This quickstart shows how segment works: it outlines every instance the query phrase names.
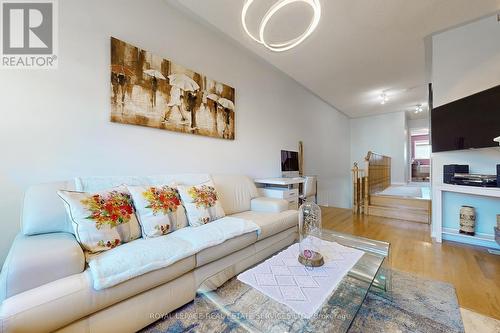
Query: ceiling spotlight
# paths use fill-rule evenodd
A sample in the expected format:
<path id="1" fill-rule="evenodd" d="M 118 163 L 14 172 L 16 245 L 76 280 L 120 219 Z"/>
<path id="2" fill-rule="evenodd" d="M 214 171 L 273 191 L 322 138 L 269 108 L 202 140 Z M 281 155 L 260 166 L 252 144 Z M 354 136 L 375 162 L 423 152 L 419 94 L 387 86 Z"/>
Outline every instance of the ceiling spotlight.
<path id="1" fill-rule="evenodd" d="M 421 113 L 423 110 L 423 108 L 421 104 L 417 104 L 419 105 L 416 105 L 415 110 L 416 115 L 417 113 Z"/>
<path id="2" fill-rule="evenodd" d="M 389 99 L 386 93 L 382 93 L 380 96 L 380 102 L 383 106 L 387 101 L 388 103 Z"/>
<path id="3" fill-rule="evenodd" d="M 318 25 L 321 17 L 321 5 L 319 0 L 278 0 L 275 4 L 271 6 L 262 19 L 259 26 L 259 33 L 258 37 L 251 34 L 246 24 L 246 16 L 249 8 L 254 0 L 246 0 L 243 6 L 241 14 L 241 22 L 246 33 L 255 41 L 263 45 L 267 48 L 273 51 L 278 52 L 286 51 L 298 45 L 311 35 Z M 284 7 L 291 4 L 296 3 L 297 2 L 301 2 L 310 6 L 314 12 L 311 22 L 307 29 L 299 36 L 288 41 L 279 43 L 271 43 L 266 40 L 265 33 L 266 28 L 271 18 L 280 10 Z"/>

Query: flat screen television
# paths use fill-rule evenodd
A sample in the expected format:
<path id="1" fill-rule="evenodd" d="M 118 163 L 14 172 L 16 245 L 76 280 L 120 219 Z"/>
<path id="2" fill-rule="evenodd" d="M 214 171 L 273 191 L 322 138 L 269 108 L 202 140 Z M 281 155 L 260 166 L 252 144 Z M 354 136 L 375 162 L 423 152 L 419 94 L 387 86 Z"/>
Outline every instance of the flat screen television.
<path id="1" fill-rule="evenodd" d="M 297 172 L 299 171 L 299 167 L 298 152 L 292 151 L 281 150 L 281 171 L 284 172 Z"/>
<path id="2" fill-rule="evenodd" d="M 495 87 L 435 108 L 431 112 L 431 125 L 432 147 L 432 152 L 438 152 L 476 148 L 483 148 L 497 146 L 499 145 L 492 140 L 500 135 L 500 85 Z"/>

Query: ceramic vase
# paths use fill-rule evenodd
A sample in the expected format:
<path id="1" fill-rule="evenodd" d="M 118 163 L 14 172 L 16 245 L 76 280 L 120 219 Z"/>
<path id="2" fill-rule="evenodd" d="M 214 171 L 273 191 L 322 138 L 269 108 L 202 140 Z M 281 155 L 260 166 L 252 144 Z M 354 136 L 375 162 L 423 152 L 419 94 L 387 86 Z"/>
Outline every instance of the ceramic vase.
<path id="1" fill-rule="evenodd" d="M 476 215 L 474 207 L 468 206 L 462 206 L 460 210 L 460 233 L 473 236 L 475 235 L 475 229 Z"/>

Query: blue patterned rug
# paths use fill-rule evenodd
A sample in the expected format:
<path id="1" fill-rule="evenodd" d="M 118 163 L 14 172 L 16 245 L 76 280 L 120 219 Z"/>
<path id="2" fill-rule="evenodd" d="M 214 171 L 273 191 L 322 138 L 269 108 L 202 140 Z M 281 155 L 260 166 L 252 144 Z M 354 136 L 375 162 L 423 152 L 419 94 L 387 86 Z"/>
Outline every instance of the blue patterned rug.
<path id="1" fill-rule="evenodd" d="M 349 330 L 350 333 L 373 332 L 444 333 L 463 333 L 464 329 L 454 287 L 446 283 L 430 280 L 421 279 L 409 274 L 396 271 L 392 271 L 392 293 L 383 293 L 375 289 L 370 291 Z M 209 332 L 225 332 L 229 333 L 242 332 L 247 332 L 205 300 L 200 298 L 188 304 L 146 328 L 141 332 L 154 333 Z M 294 331 L 292 327 L 287 331 Z"/>

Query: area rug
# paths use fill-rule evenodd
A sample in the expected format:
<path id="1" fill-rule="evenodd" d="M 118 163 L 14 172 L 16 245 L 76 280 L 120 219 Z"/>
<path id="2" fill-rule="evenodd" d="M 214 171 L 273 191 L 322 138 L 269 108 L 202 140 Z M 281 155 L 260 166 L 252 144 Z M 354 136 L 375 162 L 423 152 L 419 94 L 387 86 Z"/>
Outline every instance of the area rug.
<path id="1" fill-rule="evenodd" d="M 349 329 L 349 333 L 374 332 L 453 333 L 463 333 L 464 329 L 454 287 L 446 283 L 430 280 L 425 280 L 409 274 L 397 271 L 392 271 L 392 292 L 384 293 L 374 288 L 369 292 L 357 316 Z M 230 318 L 225 315 L 203 298 L 199 298 L 166 316 L 146 328 L 141 332 L 156 333 L 204 332 L 222 332 L 231 333 L 247 331 Z M 293 331 L 293 324 L 288 331 Z"/>

